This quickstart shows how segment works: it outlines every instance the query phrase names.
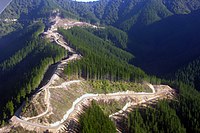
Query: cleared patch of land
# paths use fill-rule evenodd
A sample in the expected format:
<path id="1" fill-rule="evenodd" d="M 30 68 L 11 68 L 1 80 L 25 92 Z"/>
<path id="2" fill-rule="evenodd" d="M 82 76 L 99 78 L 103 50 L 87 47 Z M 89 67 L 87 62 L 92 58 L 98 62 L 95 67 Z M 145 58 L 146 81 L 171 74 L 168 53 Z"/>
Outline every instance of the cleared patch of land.
<path id="1" fill-rule="evenodd" d="M 26 109 L 22 112 L 22 116 L 27 117 L 37 116 L 38 115 L 45 111 L 46 107 L 47 108 L 46 104 L 43 103 L 45 103 L 44 98 L 46 91 L 44 90 L 40 92 L 27 103 L 24 108 Z"/>
<path id="2" fill-rule="evenodd" d="M 92 26 L 83 22 L 77 22 L 56 17 L 53 21 L 54 23 L 48 31 L 43 34 L 48 38 L 64 48 L 72 54 L 71 56 L 59 62 L 59 63 L 55 72 L 47 84 L 45 85 L 33 96 L 31 101 L 24 107 L 24 112 L 19 115 L 13 116 L 11 125 L 16 127 L 20 126 L 27 130 L 39 132 L 43 132 L 47 130 L 54 132 L 65 132 L 69 128 L 73 127 L 74 122 L 77 122 L 80 114 L 83 113 L 85 108 L 89 106 L 92 100 L 97 101 L 105 113 L 111 117 L 113 117 L 119 114 L 124 114 L 122 113 L 134 105 L 145 103 L 153 99 L 160 99 L 167 98 L 168 95 L 171 95 L 172 89 L 167 86 L 154 86 L 150 84 L 143 83 L 123 82 L 112 82 L 107 80 L 99 81 L 86 81 L 83 79 L 71 79 L 69 80 L 67 76 L 63 74 L 64 67 L 70 62 L 82 58 L 82 56 L 78 54 L 71 48 L 68 45 L 64 40 L 62 36 L 57 31 L 57 27 L 63 27 L 67 29 L 74 26 Z"/>

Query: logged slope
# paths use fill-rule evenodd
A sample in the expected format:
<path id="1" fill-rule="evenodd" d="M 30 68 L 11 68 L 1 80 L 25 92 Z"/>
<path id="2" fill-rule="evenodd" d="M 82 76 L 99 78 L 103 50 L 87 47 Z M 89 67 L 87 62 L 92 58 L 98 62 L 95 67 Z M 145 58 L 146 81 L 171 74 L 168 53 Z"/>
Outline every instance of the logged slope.
<path id="1" fill-rule="evenodd" d="M 48 17 L 54 15 L 55 9 L 60 8 L 62 17 L 73 16 L 93 23 L 110 24 L 127 32 L 129 37 L 129 43 L 126 48 L 136 56 L 135 63 L 143 68 L 150 73 L 162 75 L 175 70 L 181 66 L 199 57 L 199 39 L 200 35 L 199 30 L 199 10 L 200 4 L 199 0 L 132 0 L 100 0 L 99 2 L 83 3 L 79 3 L 69 0 L 32 0 L 28 1 L 22 0 L 13 0 L 12 4 L 1 14 L 0 29 L 0 54 L 0 67 L 1 71 L 0 76 L 0 90 L 5 93 L 1 93 L 0 106 L 1 110 L 0 114 L 1 124 L 10 117 L 18 106 L 39 84 L 47 67 L 56 61 L 64 57 L 65 53 L 61 48 L 50 43 L 42 39 L 38 35 L 42 32 L 39 27 L 43 30 L 42 21 L 48 25 Z M 117 46 L 122 48 L 126 47 L 127 40 L 122 41 L 118 35 L 125 39 L 126 35 L 122 31 L 109 27 L 109 29 L 92 34 L 86 30 L 78 28 L 73 28 L 68 31 L 61 30 L 60 32 L 65 36 L 69 43 L 85 57 L 79 61 L 71 63 L 65 68 L 65 72 L 71 77 L 83 77 L 87 79 L 108 79 L 114 81 L 120 80 L 127 81 L 140 81 L 148 76 L 142 70 L 127 63 L 134 57 L 132 55 L 122 50 L 115 47 L 113 43 L 117 42 Z M 199 93 L 195 91 L 190 87 L 179 83 L 180 91 L 179 102 L 172 102 L 171 108 L 175 109 L 177 116 L 172 109 L 168 109 L 168 105 L 163 107 L 168 111 L 160 109 L 162 114 L 161 118 L 168 116 L 172 119 L 164 119 L 166 125 L 173 128 L 173 118 L 178 123 L 180 131 L 184 131 L 182 125 L 186 128 L 187 132 L 199 132 Z M 181 80 L 188 83 L 193 84 L 193 81 L 198 81 L 198 60 L 182 70 L 184 75 L 176 76 Z M 149 119 L 149 114 L 156 115 L 151 109 L 142 119 Z M 21 34 L 21 28 L 29 29 L 29 28 L 38 30 L 31 30 Z M 156 127 L 151 126 L 152 123 L 148 120 L 145 124 L 150 126 L 147 128 L 154 128 L 156 132 Z M 37 21 L 40 27 L 28 26 L 31 24 L 35 25 Z M 153 124 L 159 125 L 163 122 L 158 122 L 153 121 Z M 112 36 L 110 31 L 116 31 L 116 35 Z M 100 35 L 105 32 L 108 38 Z M 10 32 L 17 30 L 15 34 Z M 189 88 L 192 92 L 187 92 Z M 161 120 L 157 116 L 156 120 Z M 171 112 L 169 115 L 164 114 Z M 141 122 L 139 117 L 138 122 Z M 62 8 L 66 9 L 65 12 Z M 10 35 L 4 36 L 10 33 Z"/>

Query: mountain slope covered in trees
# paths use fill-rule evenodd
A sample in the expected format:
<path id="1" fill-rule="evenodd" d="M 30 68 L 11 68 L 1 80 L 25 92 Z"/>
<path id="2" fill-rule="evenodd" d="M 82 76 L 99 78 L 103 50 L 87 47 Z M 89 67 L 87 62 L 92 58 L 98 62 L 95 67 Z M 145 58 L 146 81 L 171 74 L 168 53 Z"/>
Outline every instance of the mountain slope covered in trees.
<path id="1" fill-rule="evenodd" d="M 60 29 L 60 33 L 63 35 L 70 45 L 80 52 L 84 57 L 84 58 L 80 60 L 68 65 L 66 69 L 67 76 L 68 75 L 76 73 L 80 76 L 85 77 L 88 79 L 108 79 L 116 81 L 116 80 L 135 81 L 139 81 L 147 76 L 142 70 L 133 66 L 128 64 L 127 61 L 129 61 L 132 57 L 132 55 L 120 49 L 113 46 L 111 42 L 107 42 L 96 36 L 83 29 L 76 27 L 69 30 L 66 30 Z"/>
<path id="2" fill-rule="evenodd" d="M 200 109 L 199 92 L 194 89 L 199 89 L 199 55 L 200 48 L 199 41 L 200 33 L 199 29 L 200 15 L 200 0 L 102 0 L 95 2 L 84 3 L 71 0 L 14 0 L 0 16 L 0 90 L 5 93 L 0 93 L 0 124 L 4 124 L 14 113 L 21 103 L 26 100 L 39 85 L 42 79 L 44 74 L 50 65 L 62 59 L 67 54 L 62 48 L 49 42 L 39 35 L 49 26 L 48 19 L 57 13 L 58 8 L 61 16 L 61 17 L 74 18 L 102 26 L 106 28 L 95 29 L 81 28 L 76 27 L 69 30 L 60 29 L 59 31 L 73 48 L 83 55 L 82 59 L 71 63 L 65 68 L 65 72 L 69 77 L 74 76 L 84 78 L 90 80 L 96 80 L 105 79 L 113 81 L 140 82 L 144 80 L 153 80 L 155 84 L 161 81 L 156 78 L 149 77 L 145 72 L 158 75 L 165 78 L 168 73 L 175 73 L 175 78 L 168 78 L 173 80 L 169 82 L 162 79 L 162 84 L 168 84 L 177 90 L 178 95 L 176 101 L 161 101 L 158 105 L 144 109 L 139 109 L 132 112 L 125 123 L 127 132 L 137 132 L 141 131 L 146 132 L 192 132 L 196 133 L 200 132 L 199 115 Z M 99 112 L 102 121 L 97 121 L 102 125 L 95 127 L 96 131 L 107 126 L 111 127 L 109 131 L 114 131 L 113 123 L 105 116 L 97 105 L 93 105 L 93 107 L 88 109 L 85 114 L 81 117 L 82 130 L 88 132 L 90 126 L 97 126 L 90 121 L 100 119 L 95 112 Z M 9 19 L 17 19 L 17 22 L 6 22 L 7 17 Z M 140 67 L 137 67 L 129 64 L 130 62 Z M 131 54 L 123 50 L 131 52 Z M 91 119 L 89 115 L 93 116 Z"/>
<path id="3" fill-rule="evenodd" d="M 160 101 L 158 105 L 154 106 L 150 106 L 145 109 L 138 107 L 138 111 L 134 110 L 129 116 L 127 121 L 125 117 L 123 122 L 125 126 L 123 130 L 125 132 L 142 132 L 140 131 L 147 132 L 175 132 L 179 133 L 186 132 L 199 132 L 199 128 L 200 129 L 198 120 L 200 115 L 199 114 L 200 108 L 199 98 L 200 94 L 194 88 L 190 86 L 177 81 L 168 81 L 162 80 L 161 83 L 163 84 L 167 84 L 171 86 L 176 89 L 178 94 L 175 100 L 169 101 Z M 109 62 L 115 64 L 115 67 L 110 67 L 113 69 L 104 69 L 109 67 L 110 65 L 108 64 L 106 58 L 102 61 L 90 52 L 93 51 L 98 55 L 102 55 L 93 49 L 91 50 L 93 46 L 98 47 L 99 43 L 95 44 L 94 42 L 98 42 L 98 38 L 84 30 L 79 28 L 75 28 L 65 31 L 61 29 L 60 32 L 68 39 L 68 43 L 75 48 L 86 58 L 71 64 L 64 69 L 68 76 L 76 74 L 75 75 L 84 77 L 87 79 L 97 80 L 100 79 L 107 79 L 115 81 L 117 80 L 123 80 L 127 81 L 133 79 L 137 81 L 143 80 L 148 77 L 141 74 L 139 76 L 137 71 L 130 71 L 129 73 L 133 72 L 133 77 L 129 79 L 127 74 L 126 76 L 126 71 L 119 72 L 124 69 L 120 68 L 115 74 L 115 69 L 118 69 L 118 65 L 114 62 Z M 84 130 L 89 130 L 88 128 L 84 129 L 84 125 L 87 125 L 87 127 L 91 127 L 94 123 L 89 122 L 90 118 L 87 115 L 87 110 L 81 119 L 85 122 L 80 124 L 82 125 Z M 97 67 L 101 65 L 102 71 Z M 100 64 L 102 62 L 96 62 L 96 60 L 104 62 Z M 117 76 L 123 77 L 120 79 Z M 89 65 L 92 64 L 92 66 Z M 111 73 L 111 75 L 108 74 Z"/>
<path id="4" fill-rule="evenodd" d="M 80 122 L 81 126 L 80 129 L 82 133 L 97 133 L 101 132 L 105 133 L 115 133 L 116 131 L 116 129 L 114 123 L 110 120 L 108 116 L 106 116 L 99 106 L 93 101 L 92 102 L 92 106 L 87 109 L 86 110 L 84 114 L 80 116 Z M 101 128 L 101 131 L 100 130 Z"/>
<path id="5" fill-rule="evenodd" d="M 0 79 L 1 83 L 0 86 L 0 90 L 5 93 L 0 93 L 0 107 L 1 109 L 0 114 L 1 124 L 4 124 L 4 121 L 9 119 L 13 115 L 17 108 L 21 105 L 23 101 L 27 99 L 30 95 L 39 85 L 45 73 L 50 65 L 61 60 L 66 54 L 65 50 L 58 46 L 50 43 L 39 36 L 44 30 L 44 24 L 40 22 L 36 23 L 29 27 L 28 32 L 24 32 L 22 42 L 15 42 L 15 44 L 20 43 L 24 43 L 25 46 L 21 49 L 8 58 L 3 61 L 0 65 Z"/>
<path id="6" fill-rule="evenodd" d="M 150 74 L 155 74 L 160 76 L 164 75 L 168 73 L 177 71 L 181 66 L 185 65 L 195 59 L 199 56 L 199 39 L 200 35 L 199 30 L 199 18 L 200 0 L 194 0 L 190 1 L 186 0 L 182 1 L 176 0 L 131 0 L 127 1 L 121 0 L 101 0 L 97 2 L 91 2 L 87 3 L 70 1 L 66 0 L 53 0 L 57 3 L 63 8 L 68 11 L 75 14 L 84 20 L 94 23 L 98 23 L 106 25 L 111 25 L 120 29 L 127 32 L 129 40 L 126 49 L 130 52 L 136 57 L 132 63 L 140 67 Z"/>
<path id="7" fill-rule="evenodd" d="M 195 59 L 199 56 L 200 45 L 199 44 L 200 31 L 198 29 L 200 28 L 199 24 L 200 20 L 199 11 L 195 11 L 190 14 L 186 15 L 178 15 L 172 16 L 155 23 L 151 25 L 136 29 L 134 31 L 130 31 L 131 36 L 132 40 L 129 45 L 129 47 L 136 57 L 135 63 L 139 65 L 146 71 L 156 74 L 161 75 L 176 71 L 180 67 Z"/>
<path id="8" fill-rule="evenodd" d="M 197 89 L 199 92 L 200 90 L 200 66 L 199 62 L 200 64 L 200 59 L 199 57 L 193 61 L 189 63 L 185 66 L 181 67 L 173 76 L 175 76 L 176 80 L 177 78 L 178 80 L 190 85 Z"/>

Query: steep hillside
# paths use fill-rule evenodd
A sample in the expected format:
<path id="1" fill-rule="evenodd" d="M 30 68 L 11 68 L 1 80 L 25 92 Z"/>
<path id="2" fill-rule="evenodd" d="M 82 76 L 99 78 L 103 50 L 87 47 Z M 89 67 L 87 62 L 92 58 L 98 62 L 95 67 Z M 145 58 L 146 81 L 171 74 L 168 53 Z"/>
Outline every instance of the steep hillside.
<path id="1" fill-rule="evenodd" d="M 128 50 L 136 57 L 133 62 L 136 65 L 140 67 L 150 74 L 164 75 L 170 72 L 176 71 L 180 67 L 185 64 L 186 64 L 199 56 L 199 39 L 200 35 L 199 28 L 199 13 L 200 1 L 178 1 L 170 0 L 166 1 L 158 0 L 134 1 L 134 0 L 124 2 L 119 0 L 115 0 L 113 1 L 109 1 L 106 7 L 102 16 L 102 23 L 111 24 L 128 32 L 129 38 Z"/>
<path id="2" fill-rule="evenodd" d="M 199 39 L 200 35 L 199 28 L 199 6 L 200 1 L 177 1 L 169 0 L 171 1 L 151 0 L 138 2 L 133 0 L 124 2 L 119 0 L 117 1 L 112 1 L 108 2 L 113 6 L 107 6 L 104 16 L 103 21 L 108 24 L 111 24 L 124 30 L 128 32 L 129 37 L 129 41 L 128 50 L 132 52 L 136 57 L 133 63 L 145 70 L 147 72 L 153 74 L 162 75 L 171 72 L 176 71 L 180 67 L 185 64 L 186 64 L 199 56 Z M 127 7 L 124 5 L 130 5 Z"/>
<path id="3" fill-rule="evenodd" d="M 129 42 L 129 47 L 136 57 L 135 63 L 142 67 L 145 71 L 156 74 L 160 75 L 165 74 L 176 71 L 180 67 L 185 64 L 186 64 L 199 56 L 200 44 L 199 46 L 200 40 L 199 42 L 200 33 L 199 28 L 200 28 L 199 24 L 200 20 L 200 13 L 198 10 L 187 15 L 175 15 L 167 18 L 160 21 L 147 26 L 130 31 L 129 35 L 132 38 L 130 44 Z"/>
<path id="4" fill-rule="evenodd" d="M 198 0 L 189 1 L 187 0 L 182 1 L 174 0 L 145 0 L 141 1 L 131 0 L 127 1 L 119 0 L 101 0 L 98 2 L 94 2 L 86 3 L 62 0 L 61 1 L 55 0 L 55 1 L 68 11 L 76 14 L 84 19 L 93 23 L 99 23 L 113 26 L 122 29 L 128 33 L 129 42 L 127 46 L 127 50 L 131 52 L 136 57 L 132 63 L 140 67 L 150 74 L 155 74 L 160 76 L 167 73 L 176 71 L 181 66 L 186 64 L 194 59 L 199 56 L 198 49 L 199 51 L 199 42 L 198 38 L 200 37 L 199 30 L 199 15 L 200 1 Z"/>
<path id="5" fill-rule="evenodd" d="M 200 59 L 198 56 L 198 58 L 184 66 L 181 67 L 175 74 L 176 75 L 172 74 L 172 76 L 173 76 L 180 81 L 181 81 L 194 87 L 199 91 L 200 91 L 200 82 L 199 84 L 200 76 Z"/>
<path id="6" fill-rule="evenodd" d="M 39 36 L 44 30 L 44 24 L 40 22 L 31 25 L 26 29 L 24 30 L 19 38 L 16 38 L 13 43 L 20 47 L 20 50 L 18 47 L 16 52 L 13 53 L 3 60 L 0 64 L 0 90 L 5 93 L 0 94 L 1 99 L 0 100 L 0 106 L 1 110 L 0 113 L 1 125 L 12 116 L 16 110 L 21 104 L 39 85 L 46 71 L 50 65 L 58 61 L 64 57 L 66 53 L 63 49 L 58 46 L 48 42 L 48 41 L 43 39 Z M 8 50 L 10 49 L 5 49 Z"/>
<path id="7" fill-rule="evenodd" d="M 67 39 L 69 44 L 70 44 L 82 54 L 85 58 L 81 59 L 81 60 L 74 63 L 68 65 L 66 69 L 66 73 L 69 75 L 74 72 L 79 76 L 86 77 L 84 78 L 91 79 L 107 79 L 115 81 L 119 80 L 132 81 L 139 81 L 147 76 L 142 70 L 131 65 L 127 63 L 132 57 L 132 55 L 120 49 L 113 46 L 112 43 L 104 41 L 100 38 L 90 33 L 85 30 L 78 28 L 73 28 L 71 29 L 66 31 L 61 29 L 60 31 L 63 36 Z"/>
<path id="8" fill-rule="evenodd" d="M 42 6 L 42 1 L 40 0 L 32 1 L 34 0 L 29 1 L 23 0 L 24 1 L 17 0 L 13 0 L 8 7 L 4 10 L 0 16 L 1 21 L 0 22 L 1 31 L 0 34 L 0 38 L 5 35 L 9 33 L 18 29 L 19 30 L 20 30 L 24 27 L 23 26 L 28 24 L 34 20 L 38 20 L 40 18 L 36 19 L 41 12 L 38 13 L 38 11 L 41 11 L 44 6 L 43 4 Z M 15 21 L 11 21 L 14 19 L 16 19 Z M 7 22 L 6 20 L 7 18 Z"/>
<path id="9" fill-rule="evenodd" d="M 73 124 L 66 120 L 67 117 L 63 116 L 72 105 L 73 110 L 68 110 L 66 115 L 68 115 L 68 111 L 76 111 L 71 116 L 72 119 L 80 120 L 82 130 L 88 132 L 94 132 L 93 130 L 88 131 L 88 127 L 97 126 L 93 128 L 97 131 L 104 131 L 99 124 L 105 129 L 106 126 L 110 126 L 110 131 L 114 131 L 115 127 L 111 120 L 115 122 L 115 126 L 124 128 L 126 132 L 135 132 L 139 131 L 148 132 L 176 132 L 180 133 L 185 132 L 200 132 L 200 97 L 200 93 L 194 89 L 199 89 L 200 69 L 199 71 L 200 43 L 200 0 L 102 0 L 95 2 L 77 2 L 73 0 L 13 0 L 6 10 L 0 15 L 0 89 L 0 125 L 4 125 L 25 100 L 27 105 L 22 109 L 23 114 L 27 119 L 16 115 L 12 120 L 20 125 L 26 125 L 26 128 L 42 128 L 42 131 L 51 128 L 56 128 L 62 124 L 62 128 L 74 128 Z M 95 104 L 91 107 L 79 118 L 80 114 L 80 107 L 86 108 L 90 105 L 88 102 L 101 96 L 100 104 Z M 137 94 L 133 91 L 147 90 L 143 86 L 144 80 L 156 84 L 166 84 L 164 85 L 147 85 L 153 88 L 151 92 L 139 92 Z M 47 86 L 39 93 L 35 92 L 39 87 L 44 75 L 50 75 L 50 80 L 46 78 Z M 117 99 L 124 95 L 127 102 L 122 111 L 121 108 L 124 104 L 112 100 L 113 96 Z M 58 62 L 58 66 L 53 76 L 46 72 L 49 67 Z M 86 92 L 92 92 L 91 97 L 85 99 L 87 105 L 78 106 L 84 98 Z M 150 76 L 145 72 L 163 77 L 169 76 L 172 81 L 158 79 L 154 76 Z M 107 94 L 98 95 L 97 93 L 109 93 L 117 91 L 127 91 L 122 93 L 111 94 L 109 99 Z M 156 105 L 158 99 L 163 98 L 169 99 L 165 101 L 161 101 Z M 87 115 L 92 115 L 99 123 L 91 122 L 95 120 Z M 78 20 L 85 21 L 97 25 L 93 25 L 83 22 L 79 22 Z M 65 29 L 60 28 L 57 32 L 58 26 L 67 28 Z M 33 101 L 28 102 L 34 94 Z M 138 104 L 142 105 L 145 102 L 145 106 L 135 106 Z M 101 115 L 95 114 L 95 111 L 100 112 Z M 173 73 L 173 78 L 170 77 L 169 73 Z M 109 117 L 106 112 L 112 112 Z M 37 123 L 46 124 L 45 125 L 37 125 Z M 168 100 L 174 96 L 174 100 Z M 68 57 L 66 50 L 69 50 Z M 12 127 L 13 132 L 17 131 Z M 49 32 L 44 32 L 47 28 Z M 134 95 L 139 95 L 137 99 Z M 77 20 L 71 20 L 76 17 Z M 48 37 L 43 36 L 45 33 Z M 57 45 L 61 45 L 64 49 Z M 122 122 L 119 114 L 121 114 Z M 127 118 L 123 117 L 127 114 Z"/>
<path id="10" fill-rule="evenodd" d="M 106 26 L 108 27 L 97 28 L 99 29 L 89 28 L 87 29 L 88 31 L 105 40 L 106 41 L 111 41 L 113 44 L 114 45 L 118 47 L 123 49 L 127 48 L 128 38 L 128 34 L 127 36 L 126 32 L 124 32 L 121 30 L 111 26 Z"/>
<path id="11" fill-rule="evenodd" d="M 0 38 L 5 35 L 13 31 L 20 30 L 26 26 L 34 22 L 40 21 L 42 20 L 45 24 L 49 25 L 48 24 L 49 17 L 54 16 L 56 13 L 57 15 L 58 10 L 60 11 L 62 15 L 65 15 L 65 17 L 75 17 L 75 15 L 73 15 L 63 10 L 62 9 L 59 5 L 52 0 L 12 0 L 12 1 L 9 5 L 0 15 L 0 27 L 1 29 L 0 34 Z"/>
<path id="12" fill-rule="evenodd" d="M 95 20 L 91 22 L 96 22 L 100 21 L 101 23 L 114 25 L 121 28 L 125 30 L 127 30 L 131 29 L 134 25 L 143 24 L 150 24 L 172 15 L 177 14 L 186 14 L 190 13 L 195 10 L 198 10 L 200 7 L 200 1 L 198 0 L 193 0 L 191 1 L 187 0 L 183 1 L 173 0 L 138 0 L 131 0 L 127 1 L 119 0 L 101 0 L 97 2 L 91 2 L 87 3 L 79 2 L 75 2 L 71 0 L 53 0 L 61 6 L 66 10 L 70 12 L 78 15 L 83 18 L 87 20 Z"/>

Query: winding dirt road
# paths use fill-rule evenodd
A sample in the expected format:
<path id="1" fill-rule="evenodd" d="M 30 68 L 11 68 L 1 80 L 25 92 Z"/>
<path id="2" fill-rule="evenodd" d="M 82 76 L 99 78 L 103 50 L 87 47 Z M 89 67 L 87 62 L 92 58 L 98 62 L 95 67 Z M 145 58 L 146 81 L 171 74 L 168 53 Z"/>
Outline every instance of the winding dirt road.
<path id="1" fill-rule="evenodd" d="M 173 90 L 168 86 L 164 86 L 164 89 L 155 88 L 153 85 L 149 84 L 147 85 L 152 89 L 152 93 L 140 92 L 137 93 L 132 91 L 121 92 L 106 94 L 85 94 L 78 98 L 74 101 L 72 106 L 68 111 L 67 109 L 66 113 L 61 120 L 54 123 L 52 123 L 48 125 L 44 125 L 37 123 L 30 122 L 29 120 L 39 118 L 45 115 L 51 111 L 51 106 L 50 99 L 51 95 L 49 89 L 50 89 L 52 84 L 60 77 L 57 73 L 58 71 L 63 70 L 65 65 L 66 65 L 71 61 L 76 60 L 81 58 L 81 55 L 76 54 L 76 52 L 71 48 L 70 48 L 64 40 L 62 36 L 58 33 L 55 25 L 51 25 L 53 26 L 46 32 L 45 33 L 50 40 L 54 41 L 59 45 L 66 49 L 68 51 L 72 53 L 72 57 L 71 55 L 68 59 L 63 60 L 59 63 L 56 71 L 46 85 L 39 89 L 41 91 L 45 91 L 45 95 L 44 100 L 46 105 L 46 110 L 42 113 L 36 116 L 31 117 L 23 118 L 17 115 L 13 116 L 11 120 L 13 124 L 14 125 L 18 124 L 25 128 L 28 127 L 32 127 L 32 129 L 36 128 L 40 128 L 44 131 L 48 129 L 49 130 L 53 132 L 57 132 L 57 130 L 71 115 L 76 114 L 82 110 L 82 105 L 87 104 L 89 100 L 90 101 L 94 100 L 111 99 L 116 99 L 130 97 L 140 97 L 144 98 L 140 101 L 133 103 L 127 103 L 121 111 L 115 113 L 110 115 L 110 117 L 125 110 L 132 105 L 141 104 L 139 103 L 144 103 L 149 100 L 154 99 L 163 98 L 161 97 L 165 96 L 171 92 Z M 55 88 L 62 88 L 68 85 L 81 82 L 81 80 L 72 80 L 74 81 L 65 82 L 60 85 L 56 86 L 52 86 Z M 30 130 L 30 128 L 26 129 Z M 57 22 L 54 23 L 57 24 Z M 161 85 L 160 88 L 162 88 Z"/>
<path id="2" fill-rule="evenodd" d="M 70 115 L 81 111 L 82 110 L 81 106 L 87 102 L 90 101 L 94 100 L 113 99 L 117 99 L 120 97 L 135 97 L 139 96 L 142 97 L 146 97 L 140 101 L 133 103 L 127 103 L 122 110 L 109 116 L 111 117 L 114 115 L 116 115 L 121 112 L 126 110 L 130 106 L 139 104 L 144 103 L 150 100 L 155 99 L 161 98 L 172 91 L 174 91 L 168 86 L 161 86 L 165 88 L 160 90 L 159 89 L 155 89 L 152 85 L 152 91 L 151 93 L 139 92 L 138 93 L 131 91 L 122 92 L 106 94 L 85 94 L 78 98 L 74 101 L 72 107 L 67 111 L 62 120 L 58 121 L 47 126 L 41 124 L 29 122 L 25 119 L 21 119 L 17 117 L 14 118 L 14 120 L 19 122 L 22 124 L 35 127 L 39 127 L 45 129 L 49 129 L 47 130 L 53 131 L 57 130 L 62 124 L 62 123 L 68 119 Z M 75 81 L 69 81 L 68 83 L 71 84 L 79 82 L 82 82 L 78 80 L 73 80 Z M 69 85 L 67 83 L 66 81 L 65 85 Z"/>

